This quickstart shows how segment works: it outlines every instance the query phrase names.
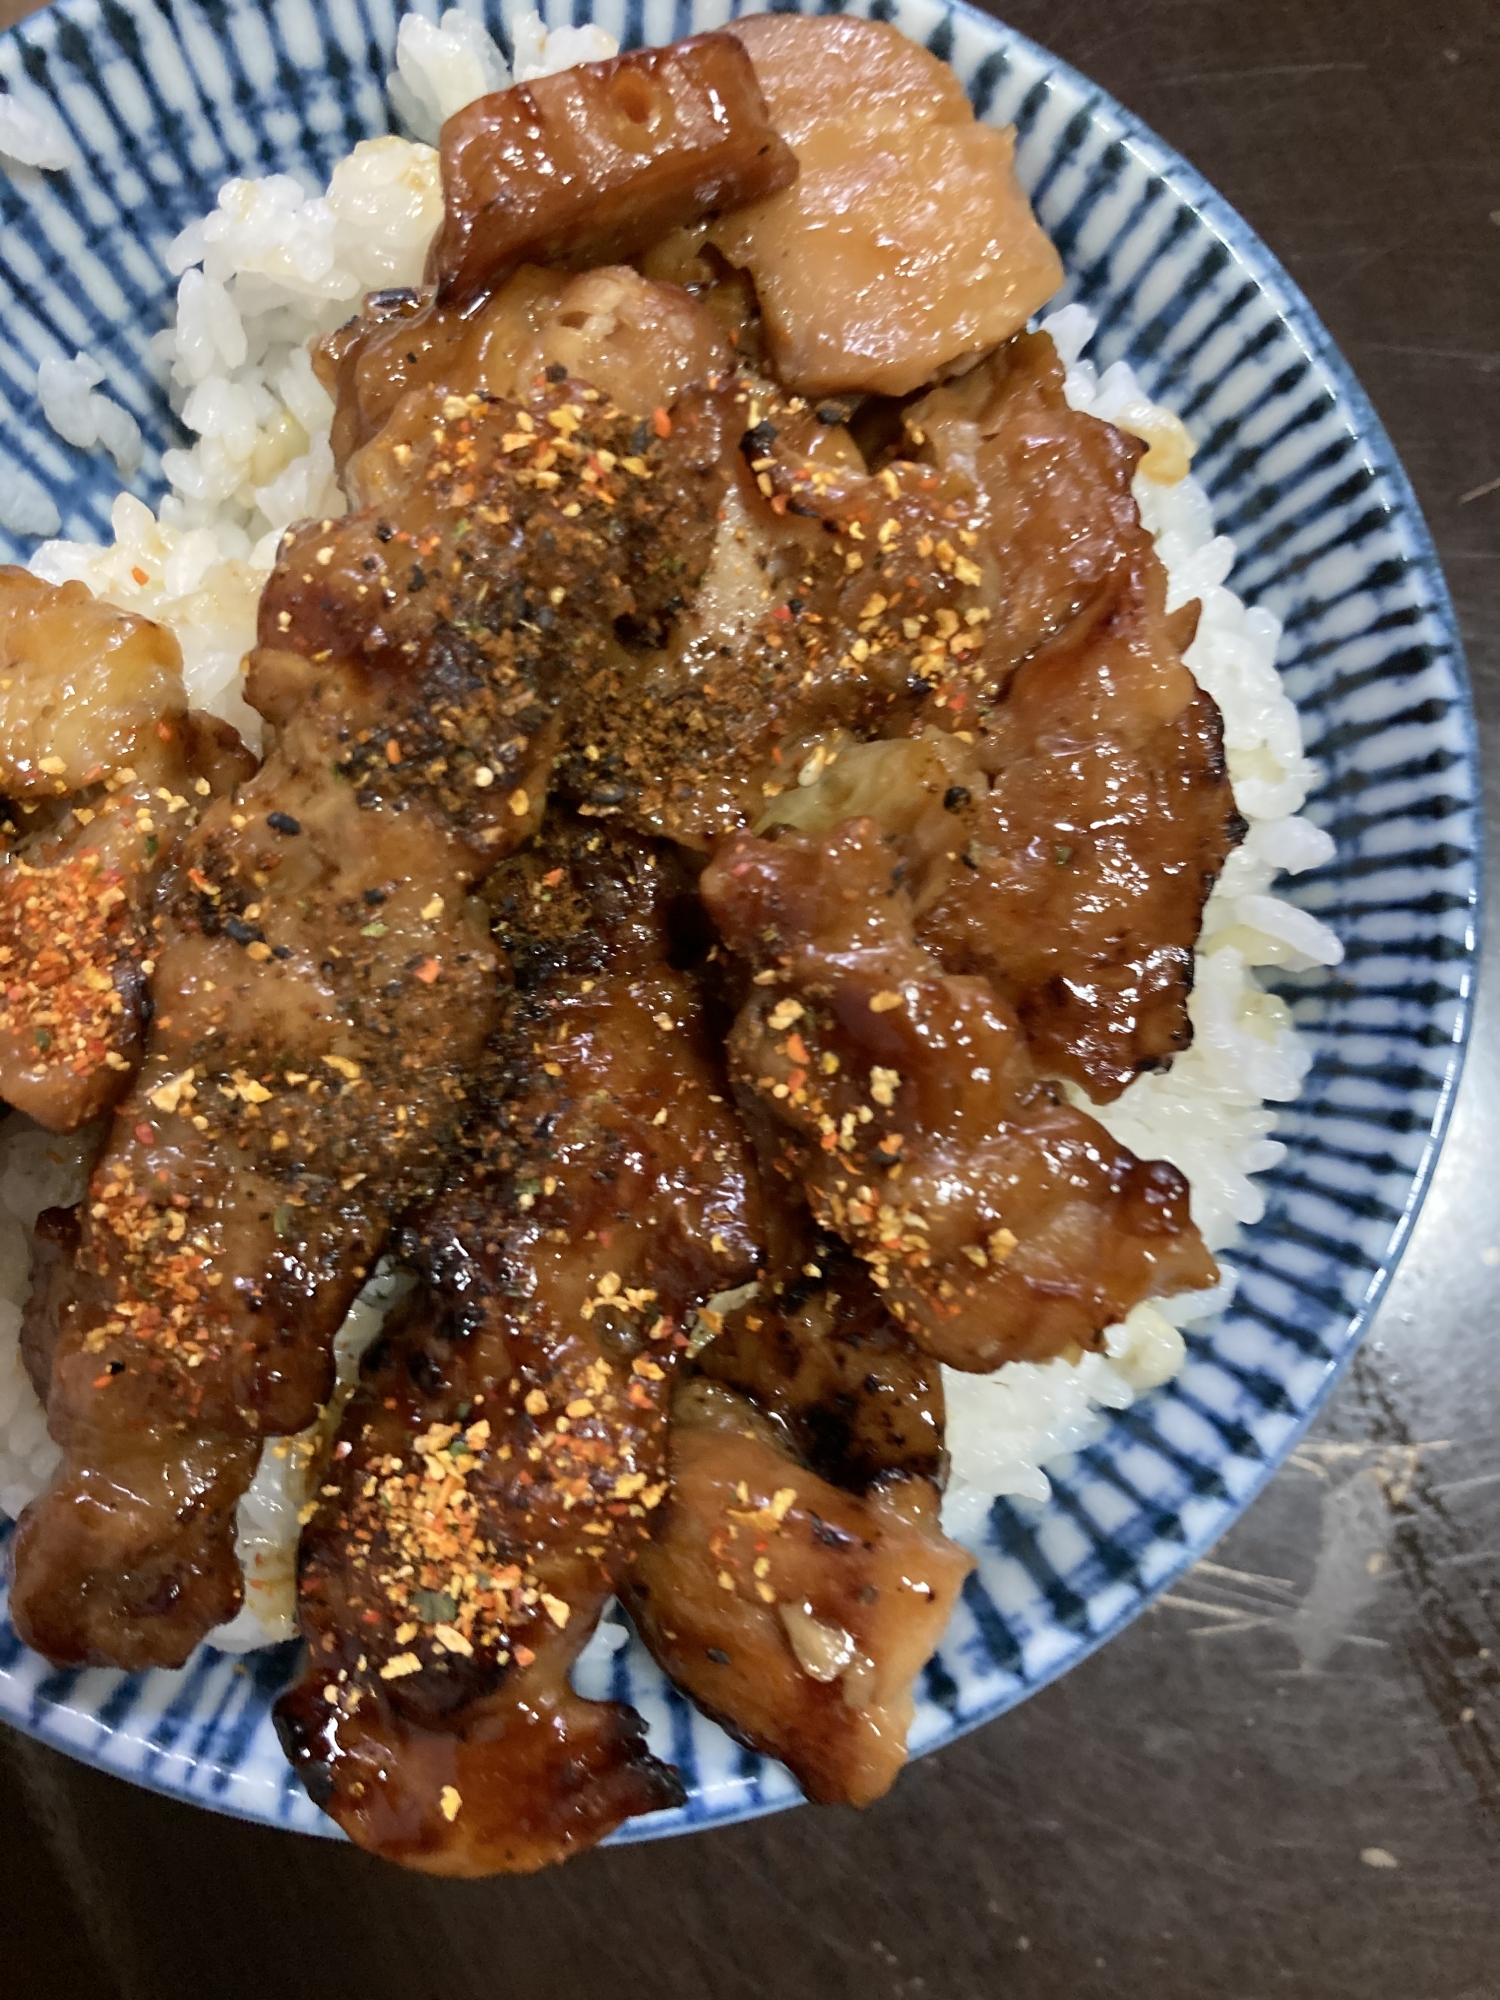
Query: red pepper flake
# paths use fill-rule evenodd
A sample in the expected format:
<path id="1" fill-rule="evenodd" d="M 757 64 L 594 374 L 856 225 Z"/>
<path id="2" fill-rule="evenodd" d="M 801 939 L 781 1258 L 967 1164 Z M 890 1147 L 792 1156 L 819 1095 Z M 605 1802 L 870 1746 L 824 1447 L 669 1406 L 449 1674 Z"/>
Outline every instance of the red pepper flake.
<path id="1" fill-rule="evenodd" d="M 154 1143 L 156 1135 L 152 1125 L 143 1121 L 135 1127 L 134 1134 L 137 1141 L 143 1145 L 150 1145 Z"/>
<path id="2" fill-rule="evenodd" d="M 672 431 L 672 422 L 666 410 L 659 406 L 653 411 L 652 420 L 652 427 L 656 437 L 664 439 L 670 436 Z"/>
<path id="3" fill-rule="evenodd" d="M 782 623 L 790 623 L 793 615 L 788 605 L 777 605 L 772 614 L 774 619 Z"/>
<path id="4" fill-rule="evenodd" d="M 397 739 L 393 737 L 387 740 L 385 747 L 385 755 L 388 763 L 393 766 L 397 765 L 401 762 L 402 756 L 401 747 Z"/>
<path id="5" fill-rule="evenodd" d="M 414 976 L 425 984 L 432 985 L 440 975 L 440 961 L 431 957 L 427 957 L 414 969 Z"/>
<path id="6" fill-rule="evenodd" d="M 148 573 L 138 565 L 132 567 L 131 576 L 138 586 L 143 587 L 148 583 L 149 579 Z"/>

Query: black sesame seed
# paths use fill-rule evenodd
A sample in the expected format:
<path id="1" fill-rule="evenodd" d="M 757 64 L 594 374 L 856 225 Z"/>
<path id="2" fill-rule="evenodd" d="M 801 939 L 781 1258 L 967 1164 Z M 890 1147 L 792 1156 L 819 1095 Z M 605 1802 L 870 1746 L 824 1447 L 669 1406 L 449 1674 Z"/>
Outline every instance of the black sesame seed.
<path id="1" fill-rule="evenodd" d="M 388 892 L 381 888 L 374 887 L 363 890 L 363 899 L 366 904 L 372 907 L 382 905 L 387 899 Z"/>
<path id="2" fill-rule="evenodd" d="M 230 916 L 225 919 L 224 930 L 231 939 L 238 944 L 245 945 L 255 942 L 263 941 L 263 934 L 257 927 L 236 916 Z"/>
<path id="3" fill-rule="evenodd" d="M 567 379 L 567 367 L 561 363 L 553 363 L 546 369 L 545 374 L 547 381 L 554 384 L 559 384 Z"/>
<path id="4" fill-rule="evenodd" d="M 302 831 L 301 823 L 292 815 L 276 809 L 267 815 L 267 824 L 276 832 L 289 836 L 299 835 Z"/>
<path id="5" fill-rule="evenodd" d="M 706 1649 L 707 1657 L 716 1664 L 723 1665 L 730 1665 L 730 1655 L 722 1648 L 715 1646 L 711 1646 Z"/>
<path id="6" fill-rule="evenodd" d="M 961 810 L 971 802 L 971 792 L 966 786 L 954 785 L 949 787 L 945 793 L 943 801 L 944 809 L 951 812 Z"/>
<path id="7" fill-rule="evenodd" d="M 740 440 L 740 452 L 751 462 L 770 456 L 779 433 L 768 420 L 762 419 L 759 423 L 746 430 Z"/>

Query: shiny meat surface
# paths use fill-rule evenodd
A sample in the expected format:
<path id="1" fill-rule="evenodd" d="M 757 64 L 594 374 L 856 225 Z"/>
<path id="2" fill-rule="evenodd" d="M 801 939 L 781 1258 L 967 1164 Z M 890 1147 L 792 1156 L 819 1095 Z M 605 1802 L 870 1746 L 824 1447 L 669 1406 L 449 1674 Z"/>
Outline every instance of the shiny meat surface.
<path id="1" fill-rule="evenodd" d="M 140 1059 L 153 899 L 162 869 L 209 799 L 249 777 L 255 764 L 229 725 L 186 711 L 179 644 L 166 629 L 98 602 L 81 583 L 54 587 L 15 568 L 0 568 L 0 792 L 10 800 L 16 846 L 0 869 L 0 1097 L 54 1131 L 72 1130 L 108 1109 L 123 1093 Z"/>
<path id="2" fill-rule="evenodd" d="M 946 1470 L 941 1372 L 889 1314 L 866 1269 L 841 1243 L 807 1232 L 805 1259 L 772 1291 L 725 1314 L 721 1329 L 695 1358 L 699 1375 L 745 1395 L 781 1426 L 796 1454 L 832 1484 L 859 1493 L 894 1471 L 941 1482 Z"/>
<path id="3" fill-rule="evenodd" d="M 495 938 L 505 952 L 516 986 L 529 991 L 569 975 L 652 973 L 676 958 L 679 938 L 691 948 L 691 932 L 699 923 L 695 872 L 681 850 L 576 816 L 553 805 L 535 839 L 494 868 L 482 887 Z"/>
<path id="4" fill-rule="evenodd" d="M 440 139 L 446 217 L 429 256 L 428 274 L 444 303 L 467 304 L 527 261 L 579 269 L 629 258 L 671 229 L 786 187 L 797 174 L 795 156 L 770 125 L 752 64 L 732 36 L 708 33 L 664 48 L 643 48 L 480 98 L 448 119 Z"/>
<path id="5" fill-rule="evenodd" d="M 637 1717 L 573 1695 L 567 1673 L 636 1553 L 664 1496 L 666 1411 L 689 1310 L 752 1273 L 759 1255 L 753 1174 L 689 980 L 662 964 L 666 910 L 648 892 L 633 908 L 606 897 L 596 914 L 625 968 L 594 978 L 574 968 L 513 997 L 496 1045 L 495 1105 L 471 1136 L 465 1171 L 408 1245 L 429 1287 L 368 1361 L 302 1548 L 301 1609 L 311 1653 L 303 1680 L 279 1705 L 282 1735 L 312 1794 L 362 1846 L 432 1872 L 467 1875 L 535 1868 L 595 1842 L 626 1816 L 681 1802 L 675 1777 L 647 1754 Z M 638 857 L 581 850 L 563 868 L 580 897 L 608 873 L 617 887 Z"/>
<path id="6" fill-rule="evenodd" d="M 1245 825 L 1233 805 L 1217 705 L 1193 681 L 1166 631 L 1160 570 L 1153 556 L 1146 574 L 1128 568 L 1072 627 L 1020 667 L 990 721 L 989 744 L 997 774 L 987 791 L 981 776 L 950 816 L 953 830 L 923 881 L 917 938 L 952 971 L 984 973 L 1017 1008 L 1039 1072 L 1075 1081 L 1098 1103 L 1114 1100 L 1140 1072 L 1165 1066 L 1193 1037 L 1187 1007 L 1204 902 Z"/>
<path id="7" fill-rule="evenodd" d="M 14 802 L 43 802 L 78 793 L 129 765 L 148 778 L 163 763 L 171 764 L 169 740 L 158 737 L 158 725 L 184 716 L 186 708 L 179 643 L 163 626 L 103 604 L 78 581 L 55 587 L 14 566 L 0 566 L 0 795 Z"/>
<path id="8" fill-rule="evenodd" d="M 1130 492 L 1139 446 L 1108 426 L 1068 410 L 1051 341 L 1026 335 L 962 382 L 933 393 L 908 417 L 907 444 L 931 452 L 946 479 L 974 484 L 975 502 L 959 542 L 981 583 L 982 615 L 920 661 L 931 688 L 916 710 L 925 741 L 844 747 L 812 786 L 773 799 L 765 815 L 822 834 L 847 817 L 869 813 L 900 838 L 922 943 L 953 973 L 984 973 L 1018 1010 L 1041 1073 L 1069 1078 L 1101 1103 L 1116 1097 L 1138 1072 L 1164 1064 L 1192 1038 L 1187 1003 L 1204 900 L 1242 831 L 1225 765 L 1219 711 L 1183 662 L 1197 608 L 1165 613 L 1166 579 Z M 827 514 L 835 489 L 796 473 L 799 503 Z M 883 653 L 903 607 L 899 596 L 869 632 Z"/>
<path id="9" fill-rule="evenodd" d="M 678 1401 L 670 1445 L 671 1488 L 648 1543 L 625 1580 L 622 1596 L 642 1637 L 663 1669 L 706 1712 L 752 1748 L 784 1760 L 810 1798 L 824 1803 L 868 1804 L 888 1790 L 905 1760 L 913 1682 L 948 1622 L 973 1558 L 940 1533 L 936 1489 L 927 1480 L 893 1478 L 860 1497 L 838 1490 L 776 1447 L 751 1405 L 721 1390 L 705 1398 L 699 1383 Z"/>
<path id="10" fill-rule="evenodd" d="M 959 380 L 934 389 L 905 412 L 905 447 L 974 490 L 979 540 L 975 553 L 988 573 L 986 645 L 967 675 L 971 704 L 993 698 L 1019 661 L 1066 627 L 1100 592 L 1125 560 L 1151 551 L 1130 489 L 1143 447 L 1116 427 L 1068 407 L 1063 391 L 1064 372 L 1049 335 L 1020 335 Z M 972 705 L 963 726 L 972 725 Z"/>
<path id="11" fill-rule="evenodd" d="M 626 467 L 604 468 L 595 441 L 630 445 L 628 422 L 559 388 L 530 407 L 479 402 L 427 412 L 417 445 L 391 438 L 388 503 L 292 539 L 265 593 L 250 690 L 276 730 L 275 746 L 255 780 L 211 809 L 180 855 L 165 893 L 155 984 L 164 996 L 138 1085 L 122 1107 L 92 1183 L 83 1257 L 108 1282 L 109 1310 L 64 1336 L 54 1368 L 48 1423 L 66 1454 L 53 1486 L 29 1508 L 18 1533 L 13 1616 L 31 1644 L 58 1661 L 172 1665 L 240 1599 L 227 1503 L 249 1475 L 261 1436 L 303 1429 L 329 1392 L 331 1337 L 379 1254 L 393 1217 L 435 1191 L 498 998 L 495 954 L 468 886 L 538 821 L 546 782 L 550 697 L 598 645 L 600 616 L 662 613 L 692 521 L 675 470 L 700 500 L 690 416 Z M 142 1616 L 135 1578 L 160 1571 L 176 1591 L 171 1619 Z M 213 1531 L 184 1514 L 183 1468 L 214 1500 Z"/>
<path id="12" fill-rule="evenodd" d="M 465 1875 L 531 1871 L 593 1844 L 627 1817 L 681 1803 L 676 1777 L 647 1752 L 639 1719 L 627 1709 L 574 1696 L 568 1677 L 664 1484 L 662 1386 L 614 1367 L 591 1342 L 561 1347 L 518 1326 L 447 1319 L 442 1302 L 424 1295 L 380 1343 L 346 1415 L 321 1507 L 302 1539 L 300 1606 L 309 1652 L 304 1676 L 277 1704 L 277 1723 L 289 1758 L 313 1798 L 363 1848 L 431 1873 Z M 584 1403 L 590 1414 L 569 1420 L 563 1410 Z M 667 1378 L 645 1349 L 638 1358 Z"/>
<path id="13" fill-rule="evenodd" d="M 819 842 L 793 833 L 773 842 L 743 836 L 725 846 L 703 874 L 702 894 L 726 941 L 761 968 L 729 1043 L 737 1086 L 782 1128 L 775 1171 L 804 1190 L 819 1224 L 844 1238 L 868 1266 L 893 1315 L 930 1354 L 959 1368 L 989 1370 L 1011 1359 L 1042 1359 L 1086 1347 L 1142 1297 L 1212 1284 L 1217 1270 L 1189 1216 L 1187 1182 L 1170 1165 L 1141 1162 L 1036 1077 L 1018 1020 L 986 980 L 950 976 L 912 937 L 912 903 L 900 880 L 900 858 L 872 820 L 853 820 Z"/>
<path id="14" fill-rule="evenodd" d="M 686 389 L 728 372 L 735 356 L 716 319 L 678 286 L 651 282 L 626 265 L 572 274 L 521 266 L 478 310 L 438 305 L 432 293 L 406 290 L 373 294 L 361 315 L 315 345 L 315 365 L 336 404 L 331 440 L 340 467 L 387 422 L 403 395 L 414 389 L 438 387 L 507 396 L 523 392 L 553 368 L 588 383 L 637 418 L 672 406 Z"/>
<path id="15" fill-rule="evenodd" d="M 587 812 L 615 815 L 705 852 L 726 834 L 756 822 L 774 799 L 817 776 L 835 744 L 829 738 L 901 730 L 929 703 L 933 682 L 980 647 L 987 613 L 981 601 L 982 573 L 964 552 L 975 538 L 972 490 L 924 465 L 897 461 L 869 477 L 841 425 L 743 389 L 735 395 L 724 435 L 725 502 L 707 574 L 667 649 L 616 657 L 583 683 L 560 770 L 561 781 Z"/>
<path id="16" fill-rule="evenodd" d="M 953 70 L 889 25 L 850 17 L 829 20 L 765 14 L 731 24 L 751 55 L 774 125 L 796 154 L 800 171 L 794 185 L 714 223 L 709 239 L 733 265 L 749 270 L 760 298 L 772 361 L 784 385 L 810 396 L 849 389 L 903 395 L 1018 331 L 1062 283 L 1062 266 L 1013 172 L 1014 134 L 978 124 Z"/>
<path id="17" fill-rule="evenodd" d="M 1161 572 L 1154 560 L 1145 572 L 1127 563 L 1065 632 L 1022 664 L 987 714 L 983 757 L 996 770 L 992 782 L 969 743 L 937 733 L 844 748 L 813 784 L 773 801 L 765 818 L 822 836 L 850 817 L 871 816 L 896 846 L 914 911 L 916 939 L 951 973 L 984 975 L 1017 1011 L 1040 1074 L 1069 1078 L 1098 1102 L 1112 1101 L 1140 1071 L 1163 1066 L 1192 1039 L 1187 1007 L 1204 901 L 1242 829 L 1225 768 L 1219 710 L 1184 667 L 1161 608 Z"/>
<path id="18" fill-rule="evenodd" d="M 64 1326 L 75 1310 L 87 1300 L 91 1284 L 90 1274 L 78 1271 L 76 1259 L 80 1236 L 80 1220 L 77 1210 L 63 1207 L 41 1211 L 31 1239 L 28 1299 L 21 1318 L 20 1347 L 27 1376 L 39 1399 L 45 1404 L 49 1392 L 53 1359 Z"/>

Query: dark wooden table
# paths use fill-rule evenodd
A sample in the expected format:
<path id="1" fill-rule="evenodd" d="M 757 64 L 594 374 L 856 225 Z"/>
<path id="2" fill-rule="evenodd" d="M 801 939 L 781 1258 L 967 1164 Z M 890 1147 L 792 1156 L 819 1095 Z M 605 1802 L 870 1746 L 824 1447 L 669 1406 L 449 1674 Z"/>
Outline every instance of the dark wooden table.
<path id="1" fill-rule="evenodd" d="M 645 1990 L 662 2000 L 885 2000 L 1494 2000 L 1500 1993 L 1500 1190 L 1500 1003 L 1492 971 L 1455 1121 L 1433 1191 L 1376 1326 L 1314 1431 L 1247 1518 L 1188 1579 L 1105 1650 L 1021 1710 L 921 1764 L 871 1813 L 800 1811 L 700 1838 L 594 1855 L 546 1878 L 458 1886 L 401 1877 L 350 1850 L 228 1822 L 131 1789 L 6 1732 L 0 1736 L 0 1944 L 9 1990 L 102 2000 L 360 1995 L 360 2000 L 577 2000 Z M 1500 0 L 1012 0 L 1008 17 L 1097 79 L 1191 158 L 1264 236 L 1308 293 L 1373 397 L 1419 492 L 1446 568 L 1469 649 L 1496 817 L 1500 675 Z"/>

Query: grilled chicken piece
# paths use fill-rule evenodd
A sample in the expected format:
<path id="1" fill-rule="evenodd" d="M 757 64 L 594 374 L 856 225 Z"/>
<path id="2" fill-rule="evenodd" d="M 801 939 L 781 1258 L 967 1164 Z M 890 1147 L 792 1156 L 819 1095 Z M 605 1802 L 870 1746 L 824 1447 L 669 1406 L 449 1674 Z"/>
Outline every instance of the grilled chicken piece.
<path id="1" fill-rule="evenodd" d="M 1068 410 L 1051 341 L 1027 336 L 965 381 L 918 405 L 916 434 L 934 448 L 945 478 L 978 481 L 980 503 L 958 541 L 981 584 L 982 613 L 921 659 L 931 688 L 914 715 L 927 739 L 846 748 L 810 788 L 778 795 L 765 815 L 819 833 L 865 812 L 900 837 L 920 940 L 951 973 L 983 973 L 1020 1013 L 1040 1072 L 1077 1082 L 1098 1103 L 1116 1098 L 1137 1073 L 1166 1063 L 1192 1039 L 1187 1004 L 1204 901 L 1242 830 L 1224 760 L 1220 714 L 1181 658 L 1196 626 L 1196 605 L 1167 616 L 1165 572 L 1140 521 L 1129 483 L 1140 447 L 1108 426 Z M 832 524 L 859 489 L 778 462 L 773 476 Z M 883 654 L 904 611 L 896 593 L 869 636 Z"/>
<path id="2" fill-rule="evenodd" d="M 774 800 L 765 820 L 823 836 L 851 817 L 872 816 L 896 848 L 914 909 L 916 940 L 951 973 L 984 975 L 1019 1015 L 1039 1074 L 1070 1079 L 1101 1104 L 1115 1099 L 1139 1072 L 1163 1066 L 1192 1041 L 1188 1001 L 1204 902 L 1242 830 L 1226 772 L 1217 704 L 1191 681 L 1147 596 L 1158 580 L 1128 572 L 1071 627 L 1022 666 L 989 716 L 986 756 L 998 766 L 992 783 L 969 744 L 937 733 L 846 748 L 814 784 Z"/>
<path id="3" fill-rule="evenodd" d="M 1219 709 L 1185 669 L 1163 613 L 1164 578 L 1154 555 L 1118 574 L 1074 625 L 1019 667 L 989 722 L 987 749 L 997 772 L 987 791 L 981 778 L 948 816 L 952 829 L 920 889 L 919 941 L 952 971 L 985 973 L 1019 1013 L 1039 1072 L 1075 1081 L 1097 1103 L 1111 1102 L 1140 1072 L 1165 1066 L 1193 1037 L 1187 1006 L 1204 904 L 1228 856 L 1245 832 L 1229 783 Z"/>
<path id="4" fill-rule="evenodd" d="M 779 1126 L 754 1103 L 740 1106 L 759 1164 L 767 1255 L 753 1296 L 702 1316 L 689 1372 L 749 1398 L 773 1426 L 782 1446 L 832 1483 L 859 1493 L 891 1473 L 927 1477 L 941 1487 L 947 1476 L 941 1371 L 891 1316 L 866 1268 L 837 1236 L 820 1231 L 778 1152 Z M 742 978 L 735 997 L 742 1001 L 745 989 Z"/>
<path id="5" fill-rule="evenodd" d="M 810 1799 L 864 1806 L 887 1792 L 905 1760 L 914 1679 L 942 1635 L 974 1558 L 941 1535 L 936 1488 L 926 1479 L 889 1478 L 861 1497 L 839 1490 L 787 1455 L 754 1406 L 717 1385 L 688 1383 L 674 1404 L 669 1491 L 648 1543 L 625 1578 L 622 1599 L 662 1669 L 707 1713 L 752 1748 L 785 1761 Z"/>
<path id="6" fill-rule="evenodd" d="M 897 854 L 870 819 L 851 821 L 820 841 L 792 833 L 774 842 L 743 836 L 723 848 L 701 878 L 703 898 L 727 942 L 763 969 L 730 1039 L 737 1086 L 782 1127 L 779 1151 L 791 1179 L 803 1185 L 818 1225 L 843 1237 L 870 1268 L 891 1312 L 928 1353 L 959 1368 L 988 1371 L 1011 1359 L 1043 1359 L 1091 1345 L 1140 1298 L 1213 1284 L 1217 1270 L 1189 1216 L 1187 1182 L 1167 1163 L 1143 1163 L 1036 1077 L 1018 1020 L 985 980 L 950 976 L 913 938 L 913 911 Z"/>
<path id="7" fill-rule="evenodd" d="M 409 1246 L 429 1286 L 368 1362 L 303 1544 L 300 1606 L 311 1653 L 303 1679 L 277 1709 L 284 1743 L 313 1795 L 360 1845 L 430 1872 L 466 1875 L 534 1869 L 595 1842 L 626 1817 L 682 1802 L 675 1776 L 646 1752 L 638 1717 L 573 1695 L 567 1673 L 636 1553 L 664 1494 L 666 1409 L 689 1311 L 754 1272 L 758 1256 L 753 1167 L 725 1093 L 692 983 L 665 965 L 675 881 L 650 853 L 576 825 L 544 836 L 546 867 L 526 881 L 516 857 L 500 902 L 543 888 L 557 901 L 510 909 L 522 977 L 498 1040 L 499 1104 L 474 1136 L 465 1172 Z"/>
<path id="8" fill-rule="evenodd" d="M 553 699 L 606 641 L 611 616 L 665 616 L 702 507 L 712 534 L 713 480 L 699 477 L 694 410 L 625 469 L 634 424 L 561 384 L 530 406 L 437 400 L 406 437 L 390 436 L 387 504 L 293 538 L 266 590 L 250 689 L 277 733 L 265 767 L 234 801 L 216 804 L 184 848 L 166 890 L 155 983 L 164 1003 L 136 1089 L 121 1109 L 92 1185 L 82 1256 L 106 1283 L 109 1308 L 66 1330 L 54 1364 L 48 1423 L 66 1453 L 54 1485 L 27 1511 L 18 1535 L 12 1613 L 28 1642 L 59 1662 L 174 1665 L 240 1602 L 231 1513 L 264 1436 L 304 1429 L 330 1391 L 332 1337 L 380 1251 L 393 1217 L 434 1192 L 497 1001 L 496 956 L 468 886 L 537 822 L 546 781 Z"/>
<path id="9" fill-rule="evenodd" d="M 933 390 L 905 412 L 905 447 L 946 475 L 968 482 L 976 497 L 977 556 L 988 576 L 985 645 L 963 676 L 971 701 L 960 727 L 974 727 L 976 701 L 981 715 L 1020 661 L 1062 631 L 1099 596 L 1123 566 L 1156 561 L 1131 490 L 1143 448 L 1138 439 L 1066 403 L 1063 369 L 1050 335 L 1023 333 L 961 378 Z"/>
<path id="10" fill-rule="evenodd" d="M 759 295 L 773 364 L 783 384 L 806 395 L 858 389 L 899 396 L 1016 333 L 1062 282 L 1061 260 L 1035 219 L 1014 171 L 1014 133 L 979 125 L 953 70 L 890 26 L 847 16 L 824 20 L 768 13 L 730 24 L 751 55 L 775 129 L 790 143 L 801 169 L 794 185 L 714 222 L 708 238 L 732 264 L 749 270 Z"/>
<path id="11" fill-rule="evenodd" d="M 579 269 L 629 258 L 672 229 L 787 187 L 797 175 L 796 159 L 770 124 L 752 63 L 732 36 L 714 33 L 576 68 L 479 98 L 445 122 L 440 141 L 446 216 L 429 256 L 428 275 L 444 304 L 470 304 L 524 262 Z"/>
<path id="12" fill-rule="evenodd" d="M 892 1319 L 864 1267 L 841 1242 L 807 1232 L 807 1259 L 775 1289 L 724 1314 L 721 1328 L 696 1357 L 697 1374 L 747 1396 L 782 1429 L 798 1457 L 836 1486 L 859 1493 L 894 1471 L 942 1483 L 946 1470 L 943 1393 L 939 1369 Z"/>
<path id="13" fill-rule="evenodd" d="M 903 730 L 925 708 L 933 680 L 980 646 L 986 617 L 980 569 L 964 552 L 975 541 L 973 489 L 924 465 L 899 461 L 868 477 L 842 425 L 741 388 L 726 435 L 725 505 L 710 567 L 668 650 L 617 657 L 584 684 L 559 772 L 561 782 L 590 812 L 614 814 L 704 852 L 727 833 L 756 824 L 773 799 L 816 776 L 839 745 L 861 735 Z"/>
<path id="14" fill-rule="evenodd" d="M 494 936 L 505 952 L 516 986 L 524 990 L 544 988 L 559 978 L 650 973 L 694 955 L 694 930 L 703 928 L 696 901 L 696 872 L 682 852 L 668 843 L 639 837 L 623 829 L 581 818 L 553 804 L 535 838 L 494 868 L 482 886 Z"/>
<path id="15" fill-rule="evenodd" d="M 714 316 L 677 286 L 650 282 L 628 266 L 614 266 L 573 275 L 524 265 L 477 311 L 437 305 L 432 291 L 397 290 L 371 295 L 362 314 L 315 345 L 315 367 L 336 404 L 331 443 L 340 467 L 384 426 L 403 396 L 414 389 L 438 387 L 513 397 L 555 368 L 592 385 L 624 411 L 639 418 L 673 406 L 685 389 L 731 371 L 735 354 Z"/>
<path id="16" fill-rule="evenodd" d="M 210 796 L 223 794 L 252 774 L 255 762 L 226 723 L 187 710 L 178 642 L 165 628 L 102 604 L 79 582 L 54 587 L 18 568 L 0 568 L 0 792 L 11 801 L 20 842 L 0 871 L 0 1096 L 53 1131 L 72 1131 L 109 1108 L 124 1091 L 140 1059 L 151 907 L 161 869 Z"/>
<path id="17" fill-rule="evenodd" d="M 80 1237 L 80 1217 L 76 1208 L 54 1207 L 40 1212 L 31 1237 L 29 1267 L 29 1291 L 21 1322 L 20 1347 L 28 1378 L 39 1399 L 45 1405 L 50 1387 L 53 1358 L 64 1327 L 73 1313 L 91 1302 L 95 1285 L 90 1273 L 77 1269 L 77 1253 Z"/>

